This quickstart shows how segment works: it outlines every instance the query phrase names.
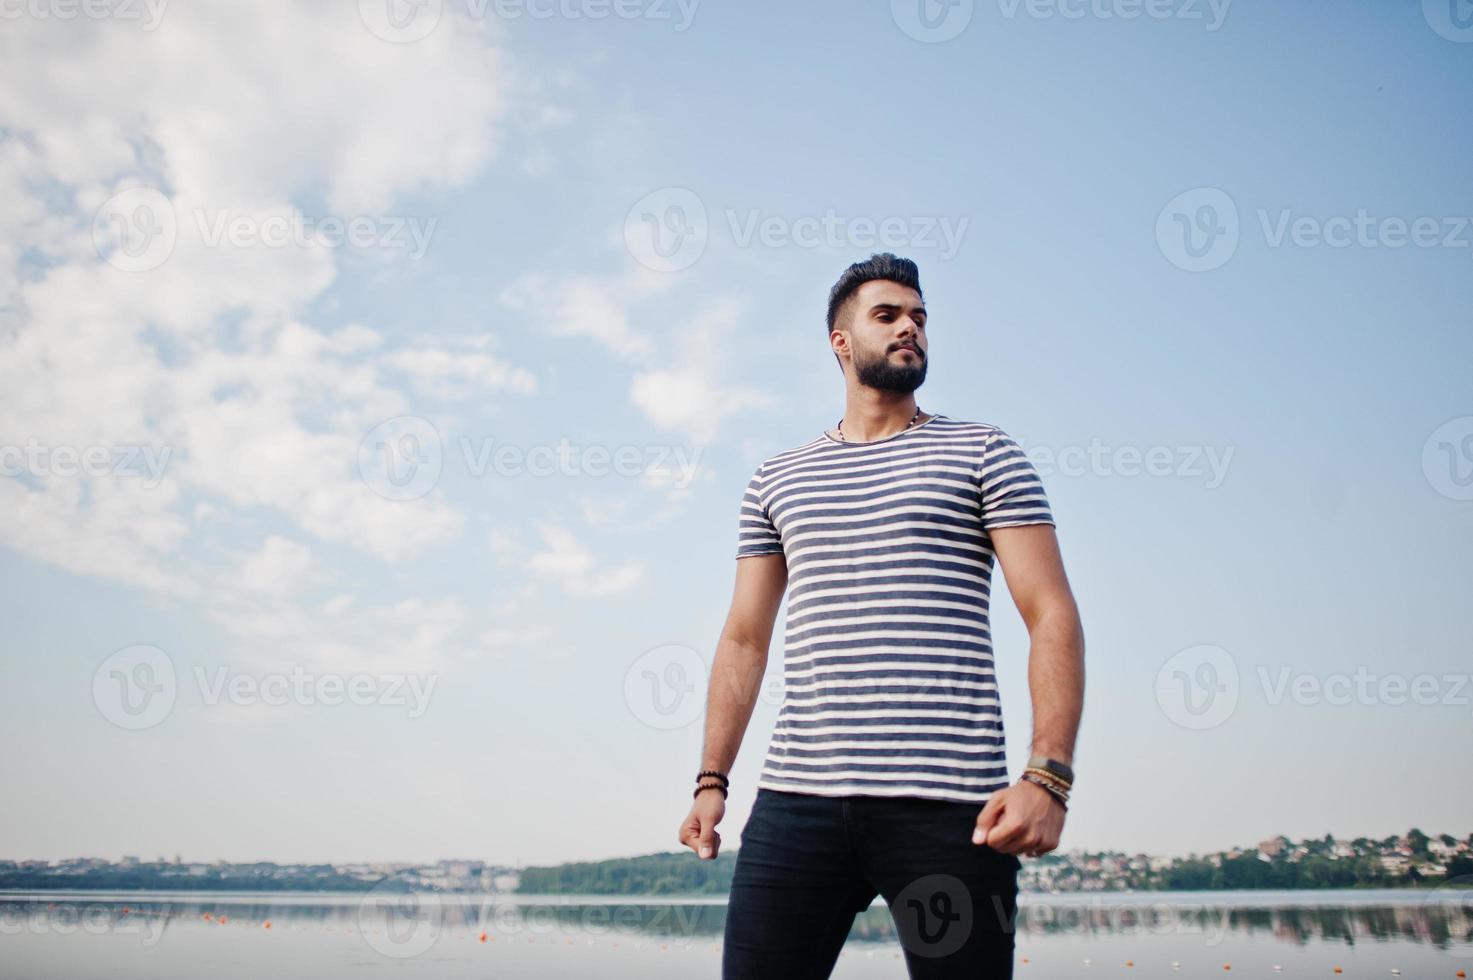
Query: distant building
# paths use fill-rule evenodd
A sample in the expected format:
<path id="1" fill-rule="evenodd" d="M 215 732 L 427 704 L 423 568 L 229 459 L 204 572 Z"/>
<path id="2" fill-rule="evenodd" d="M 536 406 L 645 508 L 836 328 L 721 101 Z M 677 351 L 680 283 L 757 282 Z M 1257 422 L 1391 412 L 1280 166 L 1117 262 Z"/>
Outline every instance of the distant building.
<path id="1" fill-rule="evenodd" d="M 1258 854 L 1267 861 L 1280 855 L 1289 844 L 1288 839 L 1281 835 L 1258 843 Z"/>

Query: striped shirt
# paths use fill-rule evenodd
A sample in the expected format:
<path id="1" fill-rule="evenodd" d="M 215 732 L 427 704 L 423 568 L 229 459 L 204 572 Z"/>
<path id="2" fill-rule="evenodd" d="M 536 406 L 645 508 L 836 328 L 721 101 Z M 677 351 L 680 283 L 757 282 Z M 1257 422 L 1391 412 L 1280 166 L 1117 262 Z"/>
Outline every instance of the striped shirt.
<path id="1" fill-rule="evenodd" d="M 822 795 L 905 796 L 978 803 L 1009 784 L 989 625 L 989 595 L 994 556 L 989 528 L 1054 522 L 1039 475 L 1017 444 L 996 425 L 953 420 L 942 414 L 883 439 L 860 443 L 823 436 L 764 460 L 752 476 L 741 502 L 737 557 L 784 554 L 789 583 L 784 660 L 785 693 L 757 786 Z"/>

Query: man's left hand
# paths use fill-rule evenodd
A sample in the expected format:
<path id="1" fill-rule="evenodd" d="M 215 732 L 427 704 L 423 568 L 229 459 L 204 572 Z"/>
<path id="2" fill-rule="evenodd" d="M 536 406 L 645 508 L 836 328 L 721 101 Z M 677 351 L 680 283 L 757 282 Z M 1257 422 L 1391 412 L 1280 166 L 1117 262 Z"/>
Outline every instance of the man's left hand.
<path id="1" fill-rule="evenodd" d="M 993 793 L 978 816 L 972 840 L 974 844 L 986 844 L 1001 852 L 1035 857 L 1053 850 L 1058 846 L 1065 817 L 1065 808 L 1050 792 L 1029 781 L 1022 780 L 1012 786 Z"/>

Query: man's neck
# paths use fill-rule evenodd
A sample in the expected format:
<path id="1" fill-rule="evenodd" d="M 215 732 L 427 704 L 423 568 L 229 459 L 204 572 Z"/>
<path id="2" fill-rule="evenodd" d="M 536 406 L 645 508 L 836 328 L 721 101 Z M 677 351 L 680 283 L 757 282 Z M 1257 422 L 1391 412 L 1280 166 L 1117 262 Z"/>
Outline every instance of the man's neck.
<path id="1" fill-rule="evenodd" d="M 867 442 L 885 438 L 911 426 L 912 418 L 916 426 L 932 417 L 924 413 L 917 414 L 918 407 L 914 397 L 908 397 L 904 402 L 883 404 L 847 404 L 843 418 L 833 431 L 833 437 L 852 442 Z"/>

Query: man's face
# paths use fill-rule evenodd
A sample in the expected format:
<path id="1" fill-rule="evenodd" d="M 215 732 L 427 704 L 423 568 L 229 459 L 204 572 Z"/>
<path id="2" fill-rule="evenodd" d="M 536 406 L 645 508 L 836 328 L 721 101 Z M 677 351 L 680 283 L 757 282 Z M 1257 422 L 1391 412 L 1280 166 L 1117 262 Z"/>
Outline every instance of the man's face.
<path id="1" fill-rule="evenodd" d="M 857 380 L 862 384 L 876 389 L 904 394 L 912 393 L 924 382 L 928 366 L 927 341 L 925 332 L 926 312 L 920 296 L 914 289 L 888 280 L 872 280 L 862 285 L 851 299 L 852 307 L 847 332 Z"/>

